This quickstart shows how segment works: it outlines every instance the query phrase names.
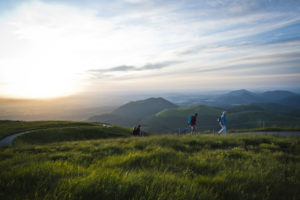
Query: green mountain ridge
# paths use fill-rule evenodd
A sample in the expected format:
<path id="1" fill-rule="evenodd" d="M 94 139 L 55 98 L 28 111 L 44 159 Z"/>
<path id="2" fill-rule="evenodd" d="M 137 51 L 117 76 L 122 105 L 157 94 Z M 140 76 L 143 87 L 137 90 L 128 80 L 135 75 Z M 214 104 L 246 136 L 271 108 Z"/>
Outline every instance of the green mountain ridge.
<path id="1" fill-rule="evenodd" d="M 89 118 L 89 121 L 95 121 L 107 123 L 117 124 L 123 126 L 131 127 L 136 125 L 143 119 L 148 116 L 153 115 L 165 109 L 173 108 L 177 108 L 178 106 L 162 98 L 151 98 L 143 100 L 130 102 L 122 106 L 115 110 L 111 113 L 95 116 Z"/>

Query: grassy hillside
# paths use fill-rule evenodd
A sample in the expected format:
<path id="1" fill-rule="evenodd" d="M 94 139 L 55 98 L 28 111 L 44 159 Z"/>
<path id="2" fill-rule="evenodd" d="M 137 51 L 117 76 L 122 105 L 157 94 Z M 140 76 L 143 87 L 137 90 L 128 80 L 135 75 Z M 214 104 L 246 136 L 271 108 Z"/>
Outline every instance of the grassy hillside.
<path id="1" fill-rule="evenodd" d="M 271 112 L 274 112 L 284 114 L 288 114 L 296 109 L 280 104 L 276 103 L 260 103 L 258 104 L 254 104 L 254 106 L 256 106 L 262 109 L 263 110 Z"/>
<path id="2" fill-rule="evenodd" d="M 66 121 L 18 121 L 0 120 L 0 139 L 1 139 L 14 133 L 21 132 L 29 130 L 42 129 L 47 128 L 51 128 L 55 127 L 56 128 L 62 127 L 81 126 L 79 127 L 88 126 L 97 126 L 100 124 L 87 122 Z"/>
<path id="3" fill-rule="evenodd" d="M 0 199 L 12 200 L 21 199 L 87 199 L 91 200 L 96 199 L 183 199 L 217 199 L 221 200 L 250 199 L 300 199 L 300 137 L 256 136 L 154 136 L 142 138 L 131 137 L 127 138 L 82 141 L 78 142 L 65 142 L 40 145 L 23 145 L 0 149 Z"/>
<path id="4" fill-rule="evenodd" d="M 93 139 L 110 138 L 123 137 L 127 137 L 132 135 L 132 129 L 124 128 L 116 126 L 109 127 L 105 127 L 101 125 L 97 125 L 95 126 L 78 126 L 58 128 L 51 128 L 33 131 L 27 134 L 22 135 L 16 138 L 14 142 L 16 145 L 23 144 L 44 144 L 56 142 L 68 141 L 89 140 Z"/>
<path id="5" fill-rule="evenodd" d="M 300 119 L 291 116 L 279 114 L 278 113 L 263 111 L 242 111 L 244 112 L 233 113 L 229 113 L 228 116 L 228 126 L 231 129 L 253 128 L 257 128 L 265 126 L 266 127 L 270 127 L 274 126 L 281 127 L 292 127 L 299 126 L 300 124 Z"/>
<path id="6" fill-rule="evenodd" d="M 97 116 L 94 116 L 89 119 L 89 121 L 93 121 L 117 124 L 121 126 L 131 127 L 136 125 L 140 123 L 141 120 L 149 116 L 157 113 L 164 109 L 173 108 L 174 108 L 178 107 L 174 104 L 162 98 L 150 98 L 148 99 L 138 101 L 130 102 L 120 107 L 111 113 Z"/>

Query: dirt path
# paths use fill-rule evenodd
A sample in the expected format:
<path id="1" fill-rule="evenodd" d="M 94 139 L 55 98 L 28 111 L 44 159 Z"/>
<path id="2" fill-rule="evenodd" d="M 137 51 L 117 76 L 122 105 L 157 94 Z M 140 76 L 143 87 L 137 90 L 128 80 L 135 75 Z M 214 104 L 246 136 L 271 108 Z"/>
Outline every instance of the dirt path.
<path id="1" fill-rule="evenodd" d="M 25 132 L 21 132 L 13 134 L 4 138 L 0 140 L 0 147 L 5 146 L 11 146 L 13 142 L 14 139 L 18 136 L 31 132 L 32 131 L 23 131 Z"/>

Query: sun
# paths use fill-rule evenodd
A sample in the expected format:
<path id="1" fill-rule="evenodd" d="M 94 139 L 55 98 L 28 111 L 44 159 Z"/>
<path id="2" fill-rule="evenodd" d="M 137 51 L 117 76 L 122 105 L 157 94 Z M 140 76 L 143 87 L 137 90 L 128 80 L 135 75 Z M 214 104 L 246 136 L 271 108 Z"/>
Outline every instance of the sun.
<path id="1" fill-rule="evenodd" d="M 72 74 L 64 73 L 60 70 L 55 69 L 51 70 L 47 69 L 37 69 L 29 71 L 21 70 L 20 69 L 21 73 L 15 73 L 11 72 L 11 76 L 7 76 L 5 83 L 1 88 L 1 92 L 4 96 L 8 97 L 21 98 L 40 98 L 38 99 L 52 98 L 66 96 L 73 94 L 79 91 L 79 88 L 74 77 Z"/>

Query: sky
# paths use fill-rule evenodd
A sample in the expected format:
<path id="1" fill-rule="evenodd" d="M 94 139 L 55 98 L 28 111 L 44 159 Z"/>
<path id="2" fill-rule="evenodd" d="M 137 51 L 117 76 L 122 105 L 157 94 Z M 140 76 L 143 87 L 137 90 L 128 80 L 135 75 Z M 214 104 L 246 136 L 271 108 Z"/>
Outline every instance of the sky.
<path id="1" fill-rule="evenodd" d="M 45 98 L 65 96 L 85 92 L 96 92 L 102 94 L 136 91 L 148 92 L 163 91 L 169 92 L 180 91 L 193 91 L 227 89 L 254 88 L 299 88 L 300 84 L 300 0 L 109 0 L 0 0 L 0 96 L 5 97 L 30 98 Z"/>

